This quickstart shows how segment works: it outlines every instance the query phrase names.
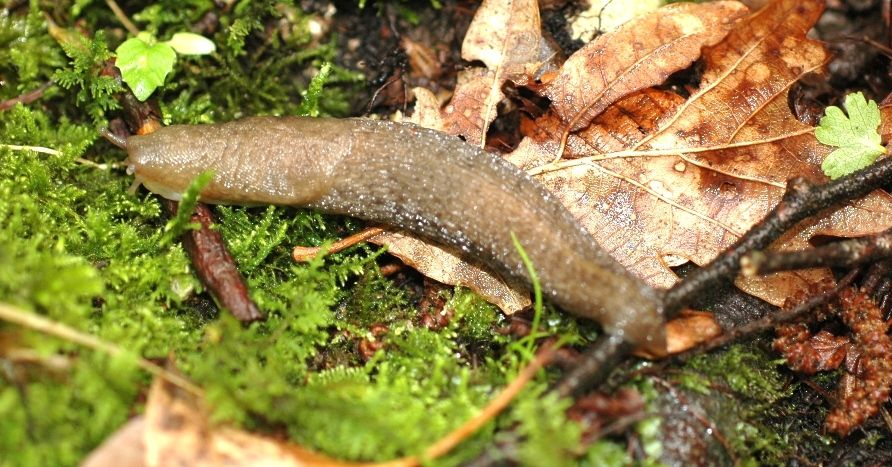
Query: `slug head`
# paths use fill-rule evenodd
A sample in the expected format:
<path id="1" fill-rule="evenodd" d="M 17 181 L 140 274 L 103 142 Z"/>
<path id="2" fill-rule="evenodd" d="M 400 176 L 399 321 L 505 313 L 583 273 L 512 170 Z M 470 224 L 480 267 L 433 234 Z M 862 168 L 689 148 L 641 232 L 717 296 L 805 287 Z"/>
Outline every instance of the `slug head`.
<path id="1" fill-rule="evenodd" d="M 128 174 L 135 174 L 135 180 L 131 190 L 135 190 L 140 183 L 150 190 L 168 199 L 179 200 L 191 182 L 208 167 L 207 155 L 200 143 L 200 138 L 196 141 L 194 128 L 183 126 L 174 126 L 160 129 L 153 133 L 142 136 L 137 135 L 127 138 L 125 148 L 129 154 L 126 161 Z"/>

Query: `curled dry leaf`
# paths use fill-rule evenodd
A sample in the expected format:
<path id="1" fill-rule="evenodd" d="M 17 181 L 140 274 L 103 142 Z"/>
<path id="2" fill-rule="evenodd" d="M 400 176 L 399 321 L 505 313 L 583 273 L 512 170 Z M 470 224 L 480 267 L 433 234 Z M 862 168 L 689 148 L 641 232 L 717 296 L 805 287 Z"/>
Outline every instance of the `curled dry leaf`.
<path id="1" fill-rule="evenodd" d="M 477 11 L 464 39 L 462 47 L 462 58 L 469 61 L 480 61 L 486 65 L 482 68 L 473 67 L 460 72 L 453 97 L 450 103 L 442 110 L 431 93 L 425 89 L 415 89 L 416 108 L 411 121 L 450 134 L 464 136 L 469 143 L 484 146 L 488 126 L 496 117 L 497 105 L 504 97 L 501 88 L 506 80 L 523 83 L 536 71 L 540 62 L 540 51 L 545 45 L 542 39 L 538 2 L 534 0 L 485 0 Z"/>
<path id="2" fill-rule="evenodd" d="M 496 116 L 497 109 L 495 104 L 504 98 L 496 72 L 483 68 L 469 68 L 458 73 L 455 92 L 449 104 L 442 109 L 438 106 L 436 97 L 428 90 L 423 88 L 414 88 L 413 92 L 416 98 L 415 112 L 411 118 L 412 122 L 450 134 L 463 136 L 468 142 L 482 147 L 486 129 Z"/>
<path id="3" fill-rule="evenodd" d="M 710 261 L 776 205 L 783 193 L 786 179 L 801 176 L 823 181 L 820 163 L 830 150 L 816 141 L 812 128 L 797 121 L 787 105 L 789 88 L 801 75 L 821 69 L 828 56 L 821 44 L 804 37 L 824 8 L 820 0 L 779 0 L 736 24 L 724 40 L 703 50 L 705 67 L 700 87 L 687 99 L 671 92 L 647 89 L 623 98 L 567 140 L 565 156 L 573 159 L 548 164 L 560 144 L 564 120 L 553 111 L 525 126 L 529 134 L 509 159 L 530 170 L 563 201 L 604 247 L 626 266 L 655 286 L 669 287 L 677 280 L 670 267 L 689 260 L 701 265 Z M 878 232 L 892 225 L 892 206 L 888 193 L 876 192 L 825 217 L 805 221 L 774 244 L 780 249 L 800 249 L 815 234 L 855 236 Z M 829 276 L 828 271 L 819 269 L 748 279 L 739 283 L 746 291 L 778 305 L 794 291 Z M 594 77 L 604 73 L 596 68 L 588 73 Z M 555 95 L 552 102 L 562 102 L 563 97 Z"/>
<path id="4" fill-rule="evenodd" d="M 369 239 L 370 242 L 388 246 L 388 252 L 396 256 L 426 276 L 443 283 L 468 287 L 487 300 L 496 305 L 508 315 L 530 306 L 530 297 L 523 284 L 506 282 L 498 275 L 481 266 L 465 261 L 448 250 L 401 233 L 385 233 Z"/>
<path id="5" fill-rule="evenodd" d="M 600 36 L 572 55 L 565 63 L 557 77 L 545 88 L 545 95 L 551 99 L 553 112 L 574 131 L 588 126 L 592 119 L 613 103 L 632 92 L 663 83 L 670 74 L 687 67 L 697 59 L 703 46 L 715 44 L 724 38 L 733 23 L 747 12 L 746 7 L 737 2 L 722 1 L 702 4 L 686 3 L 675 4 L 655 10 L 626 23 L 613 32 Z"/>
<path id="6" fill-rule="evenodd" d="M 541 34 L 540 18 L 537 0 L 484 0 L 474 17 L 464 38 L 462 46 L 462 58 L 469 61 L 479 60 L 484 63 L 487 69 L 496 71 L 506 79 L 524 81 L 535 71 L 539 57 Z"/>

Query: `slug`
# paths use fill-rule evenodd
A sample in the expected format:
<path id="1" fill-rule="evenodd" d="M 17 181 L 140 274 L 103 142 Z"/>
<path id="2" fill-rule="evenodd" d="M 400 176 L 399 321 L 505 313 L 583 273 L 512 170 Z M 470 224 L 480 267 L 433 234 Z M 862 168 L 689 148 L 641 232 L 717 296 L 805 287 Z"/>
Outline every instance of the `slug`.
<path id="1" fill-rule="evenodd" d="M 166 198 L 178 199 L 197 175 L 211 169 L 216 176 L 200 195 L 203 202 L 252 205 L 265 204 L 301 206 L 355 217 L 404 229 L 479 259 L 503 275 L 532 283 L 512 238 L 514 234 L 531 259 L 546 297 L 565 311 L 597 321 L 609 332 L 619 335 L 631 343 L 658 352 L 664 347 L 661 293 L 634 276 L 604 251 L 554 196 L 513 164 L 453 137 L 411 124 L 369 120 L 289 117 L 254 117 L 221 124 L 167 126 L 147 135 L 125 138 L 107 137 L 128 152 L 127 171 L 150 190 Z"/>

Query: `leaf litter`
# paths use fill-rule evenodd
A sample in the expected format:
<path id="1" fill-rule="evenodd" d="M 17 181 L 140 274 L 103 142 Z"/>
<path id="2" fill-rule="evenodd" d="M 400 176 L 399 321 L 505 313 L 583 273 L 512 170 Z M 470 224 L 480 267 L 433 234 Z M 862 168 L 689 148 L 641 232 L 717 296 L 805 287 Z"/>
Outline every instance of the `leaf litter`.
<path id="1" fill-rule="evenodd" d="M 749 16 L 737 2 L 671 5 L 640 17 L 586 45 L 567 60 L 554 78 L 540 89 L 552 102 L 546 114 L 520 123 L 525 138 L 506 158 L 529 172 L 558 197 L 606 250 L 624 265 L 656 287 L 671 287 L 678 279 L 671 268 L 689 261 L 702 266 L 714 258 L 778 203 L 788 178 L 799 176 L 815 181 L 826 180 L 820 165 L 832 149 L 816 140 L 814 128 L 797 120 L 787 105 L 791 86 L 808 73 L 820 73 L 829 56 L 822 43 L 805 37 L 823 10 L 823 1 L 777 0 Z M 892 207 L 888 193 L 877 191 L 836 211 L 803 222 L 773 245 L 780 250 L 803 249 L 814 235 L 852 237 L 876 233 L 892 226 Z M 813 269 L 737 280 L 743 290 L 778 306 L 795 292 L 831 277 L 828 269 Z M 653 87 L 698 59 L 703 66 L 699 86 L 687 96 Z M 466 135 L 452 123 L 436 122 L 430 115 L 444 114 L 422 90 L 414 90 L 419 99 L 412 120 L 451 134 Z M 480 83 L 460 82 L 451 102 L 466 99 L 468 89 Z M 448 283 L 457 283 L 448 275 L 435 278 Z"/>

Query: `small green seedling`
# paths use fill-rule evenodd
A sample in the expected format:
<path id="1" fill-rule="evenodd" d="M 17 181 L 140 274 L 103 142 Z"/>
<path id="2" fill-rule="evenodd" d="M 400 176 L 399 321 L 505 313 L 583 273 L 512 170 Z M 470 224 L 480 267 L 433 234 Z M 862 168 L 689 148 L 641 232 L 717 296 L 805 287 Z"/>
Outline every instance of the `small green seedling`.
<path id="1" fill-rule="evenodd" d="M 177 54 L 186 55 L 206 55 L 215 51 L 215 44 L 205 37 L 191 33 L 176 33 L 170 40 L 159 43 L 151 33 L 141 32 L 134 38 L 129 39 L 122 43 L 116 50 L 116 65 L 121 71 L 122 79 L 131 89 L 138 100 L 144 101 L 163 83 L 176 61 Z"/>
<path id="2" fill-rule="evenodd" d="M 871 165 L 878 157 L 886 152 L 877 129 L 880 124 L 880 114 L 876 101 L 866 101 L 862 93 L 858 92 L 847 95 L 844 104 L 848 118 L 838 106 L 828 106 L 814 134 L 821 143 L 839 148 L 828 155 L 822 164 L 822 171 L 833 180 Z"/>

